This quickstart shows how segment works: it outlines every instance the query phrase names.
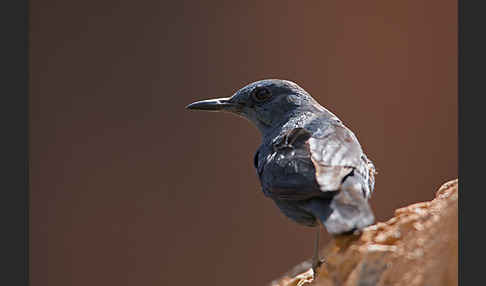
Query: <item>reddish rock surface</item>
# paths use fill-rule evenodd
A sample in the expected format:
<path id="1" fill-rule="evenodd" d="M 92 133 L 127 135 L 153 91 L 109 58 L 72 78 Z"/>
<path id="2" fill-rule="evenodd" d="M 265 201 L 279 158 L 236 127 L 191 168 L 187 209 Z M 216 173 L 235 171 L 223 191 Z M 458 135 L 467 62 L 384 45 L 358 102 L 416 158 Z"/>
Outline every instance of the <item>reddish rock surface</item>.
<path id="1" fill-rule="evenodd" d="M 458 285 L 458 179 L 446 183 L 437 191 L 436 198 L 431 201 L 413 204 L 396 210 L 394 217 L 387 221 L 378 223 L 364 229 L 361 235 L 336 237 L 321 251 L 321 256 L 326 258 L 326 262 L 320 270 L 317 280 L 313 281 L 313 277 L 309 262 L 305 262 L 297 266 L 279 279 L 272 282 L 271 286 L 310 285 L 322 285 L 331 286 L 338 285 L 349 286 L 353 285 L 368 286 L 402 285 L 411 286 L 425 285 L 429 286 Z"/>

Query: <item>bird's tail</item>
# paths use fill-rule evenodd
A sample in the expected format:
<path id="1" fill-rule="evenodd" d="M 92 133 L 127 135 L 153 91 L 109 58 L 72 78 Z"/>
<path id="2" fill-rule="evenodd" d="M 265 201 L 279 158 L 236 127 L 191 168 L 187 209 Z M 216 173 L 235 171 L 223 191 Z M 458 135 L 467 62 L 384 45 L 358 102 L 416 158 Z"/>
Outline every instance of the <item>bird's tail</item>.
<path id="1" fill-rule="evenodd" d="M 336 192 L 335 196 L 331 199 L 311 199 L 305 207 L 318 218 L 325 227 L 328 233 L 335 235 L 348 233 L 361 229 L 374 223 L 374 216 L 372 211 L 367 202 L 367 198 L 361 187 L 362 181 L 360 177 L 354 174 L 345 178 L 340 190 Z"/>

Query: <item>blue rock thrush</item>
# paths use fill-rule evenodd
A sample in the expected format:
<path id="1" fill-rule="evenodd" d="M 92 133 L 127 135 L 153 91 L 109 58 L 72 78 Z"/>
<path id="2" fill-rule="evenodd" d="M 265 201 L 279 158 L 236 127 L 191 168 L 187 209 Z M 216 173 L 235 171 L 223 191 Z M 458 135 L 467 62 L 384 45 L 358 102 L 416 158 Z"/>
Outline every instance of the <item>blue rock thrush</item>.
<path id="1" fill-rule="evenodd" d="M 291 81 L 274 79 L 268 79 L 252 83 L 240 89 L 231 97 L 206 100 L 195 102 L 187 106 L 188 109 L 212 111 L 225 111 L 242 116 L 257 126 L 262 136 L 262 144 L 255 153 L 254 162 L 264 195 L 271 198 L 286 216 L 297 223 L 311 227 L 317 227 L 316 243 L 312 264 L 314 275 L 323 261 L 319 257 L 319 226 L 323 225 L 329 233 L 333 235 L 353 233 L 373 223 L 374 216 L 367 202 L 374 188 L 374 179 L 375 169 L 373 164 L 364 153 L 355 135 L 332 113 L 318 103 L 303 89 Z"/>

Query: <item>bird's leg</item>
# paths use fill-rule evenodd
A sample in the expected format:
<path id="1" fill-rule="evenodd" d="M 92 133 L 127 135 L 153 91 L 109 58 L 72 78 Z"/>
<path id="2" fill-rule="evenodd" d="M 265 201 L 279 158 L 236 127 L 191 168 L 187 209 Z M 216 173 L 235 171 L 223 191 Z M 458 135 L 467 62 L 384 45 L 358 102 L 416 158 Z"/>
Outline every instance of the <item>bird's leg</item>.
<path id="1" fill-rule="evenodd" d="M 321 265 L 323 264 L 324 260 L 321 260 L 319 257 L 319 252 L 320 232 L 320 224 L 317 228 L 314 253 L 312 260 L 312 266 L 314 278 L 315 280 L 317 277 L 317 272 Z"/>

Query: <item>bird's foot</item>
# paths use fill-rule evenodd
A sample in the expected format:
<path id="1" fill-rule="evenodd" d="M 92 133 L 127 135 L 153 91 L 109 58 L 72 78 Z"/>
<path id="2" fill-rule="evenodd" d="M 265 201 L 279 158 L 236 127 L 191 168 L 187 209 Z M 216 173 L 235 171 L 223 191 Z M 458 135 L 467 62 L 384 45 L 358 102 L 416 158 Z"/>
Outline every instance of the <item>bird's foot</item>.
<path id="1" fill-rule="evenodd" d="M 318 271 L 323 264 L 325 264 L 325 259 L 318 259 L 314 261 L 313 261 L 312 265 L 313 275 L 314 280 L 316 280 L 318 275 L 319 271 Z"/>

